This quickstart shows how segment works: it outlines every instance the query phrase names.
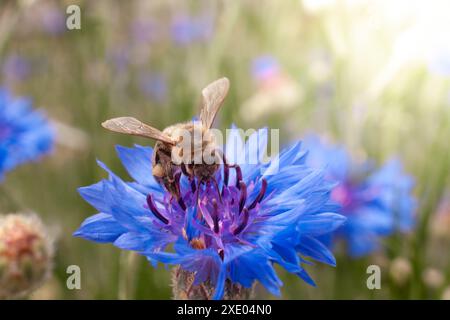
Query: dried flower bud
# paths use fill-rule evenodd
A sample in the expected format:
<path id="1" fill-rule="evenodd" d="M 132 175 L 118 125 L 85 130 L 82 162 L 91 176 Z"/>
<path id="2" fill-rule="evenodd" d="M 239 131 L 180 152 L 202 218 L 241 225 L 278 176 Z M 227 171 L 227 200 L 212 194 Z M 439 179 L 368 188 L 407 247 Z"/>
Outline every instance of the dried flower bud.
<path id="1" fill-rule="evenodd" d="M 396 284 L 401 286 L 405 284 L 410 279 L 412 272 L 412 267 L 410 262 L 408 259 L 401 257 L 396 257 L 392 262 L 390 266 L 389 272 L 391 277 Z"/>
<path id="2" fill-rule="evenodd" d="M 211 300 L 214 294 L 215 288 L 207 282 L 198 285 L 194 285 L 194 273 L 186 271 L 177 266 L 172 271 L 172 277 L 173 295 L 175 300 Z M 245 288 L 238 284 L 234 284 L 228 281 L 225 283 L 225 292 L 223 298 L 225 300 L 246 300 L 251 299 L 253 292 L 253 288 Z"/>
<path id="3" fill-rule="evenodd" d="M 52 262 L 52 243 L 41 221 L 36 215 L 14 214 L 0 216 L 0 299 L 14 298 L 28 294 L 41 285 L 50 273 Z"/>
<path id="4" fill-rule="evenodd" d="M 423 281 L 429 288 L 436 289 L 440 288 L 444 283 L 445 282 L 445 278 L 443 274 L 440 270 L 433 268 L 427 268 L 423 273 L 422 275 Z"/>

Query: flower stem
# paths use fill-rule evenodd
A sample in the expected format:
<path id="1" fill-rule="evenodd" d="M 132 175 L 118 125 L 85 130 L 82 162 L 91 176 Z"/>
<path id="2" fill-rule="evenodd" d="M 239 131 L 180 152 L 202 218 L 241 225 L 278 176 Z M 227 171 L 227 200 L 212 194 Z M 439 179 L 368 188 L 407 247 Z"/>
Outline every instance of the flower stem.
<path id="1" fill-rule="evenodd" d="M 135 290 L 135 278 L 137 266 L 138 258 L 137 254 L 134 252 L 123 251 L 120 255 L 119 268 L 118 300 L 122 300 L 133 299 L 134 294 Z"/>
<path id="2" fill-rule="evenodd" d="M 184 270 L 179 267 L 175 267 L 172 272 L 173 300 L 211 300 L 215 292 L 215 288 L 209 281 L 196 285 L 194 283 L 195 274 Z M 253 296 L 254 290 L 254 286 L 251 288 L 245 288 L 238 284 L 234 284 L 227 280 L 225 286 L 225 292 L 223 298 L 225 300 L 250 300 Z"/>

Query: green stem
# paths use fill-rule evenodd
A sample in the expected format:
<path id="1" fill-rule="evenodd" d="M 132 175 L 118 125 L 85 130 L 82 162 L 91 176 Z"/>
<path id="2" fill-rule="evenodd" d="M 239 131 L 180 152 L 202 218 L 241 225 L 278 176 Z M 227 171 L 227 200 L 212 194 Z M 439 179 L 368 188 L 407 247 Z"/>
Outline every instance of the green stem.
<path id="1" fill-rule="evenodd" d="M 137 269 L 138 255 L 134 252 L 124 251 L 120 253 L 119 272 L 119 277 L 118 300 L 124 300 L 133 299 L 135 291 L 135 277 Z"/>

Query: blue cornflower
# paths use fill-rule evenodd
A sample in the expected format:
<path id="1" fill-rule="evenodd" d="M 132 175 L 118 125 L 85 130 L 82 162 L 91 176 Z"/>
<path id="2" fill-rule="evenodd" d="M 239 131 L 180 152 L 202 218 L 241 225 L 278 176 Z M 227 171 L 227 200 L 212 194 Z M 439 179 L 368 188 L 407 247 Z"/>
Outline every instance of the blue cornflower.
<path id="1" fill-rule="evenodd" d="M 308 164 L 316 168 L 324 167 L 328 181 L 335 181 L 337 185 L 331 195 L 331 199 L 341 206 L 340 213 L 347 217 L 347 223 L 334 234 L 346 240 L 348 252 L 351 256 L 356 257 L 367 255 L 379 249 L 381 239 L 392 234 L 396 231 L 406 232 L 411 230 L 415 223 L 415 211 L 416 201 L 412 194 L 414 183 L 413 178 L 403 172 L 402 165 L 399 159 L 392 159 L 379 168 L 375 167 L 371 161 L 360 162 L 354 161 L 344 147 L 326 144 L 317 137 L 310 137 L 306 140 L 309 147 Z"/>
<path id="2" fill-rule="evenodd" d="M 0 88 L 0 180 L 4 173 L 13 169 L 17 166 L 27 162 L 36 160 L 51 150 L 54 140 L 54 136 L 53 131 L 46 117 L 38 111 L 33 110 L 31 101 L 27 99 L 13 97 L 6 89 Z"/>
<path id="3" fill-rule="evenodd" d="M 183 14 L 178 14 L 173 17 L 171 23 L 171 35 L 172 39 L 177 45 L 184 46 L 197 42 L 208 41 L 212 36 L 214 32 L 214 16 L 208 13 L 203 14 L 198 16 L 191 16 Z"/>
<path id="4" fill-rule="evenodd" d="M 117 146 L 118 155 L 134 182 L 125 182 L 108 169 L 103 163 L 99 163 L 109 174 L 109 178 L 90 186 L 79 188 L 80 195 L 100 212 L 85 221 L 73 235 L 101 243 L 112 243 L 121 249 L 134 250 L 147 257 L 154 265 L 158 262 L 180 266 L 184 270 L 195 274 L 195 285 L 207 282 L 215 288 L 214 298 L 219 299 L 224 295 L 225 283 L 239 284 L 249 289 L 255 281 L 260 281 L 272 294 L 279 295 L 282 283 L 274 269 L 275 262 L 313 286 L 313 281 L 302 265 L 309 262 L 305 257 L 334 266 L 335 260 L 331 252 L 317 238 L 330 233 L 343 223 L 346 218 L 333 212 L 337 208 L 329 203 L 330 193 L 333 185 L 325 181 L 323 172 L 305 165 L 306 153 L 301 148 L 301 143 L 296 143 L 281 152 L 277 158 L 269 162 L 258 164 L 247 164 L 240 160 L 264 154 L 267 146 L 267 129 L 261 129 L 250 136 L 246 144 L 232 129 L 225 153 L 227 158 L 238 164 L 231 169 L 224 165 L 215 175 L 217 186 L 212 183 L 201 184 L 199 188 L 185 176 L 181 176 L 179 183 L 182 201 L 176 201 L 151 175 L 152 148 L 140 146 L 129 148 Z"/>
<path id="5" fill-rule="evenodd" d="M 44 4 L 38 9 L 40 9 L 37 14 L 41 25 L 41 29 L 47 34 L 51 36 L 58 36 L 62 34 L 68 30 L 66 24 L 66 17 L 64 13 L 64 9 L 61 8 L 55 5 L 48 4 Z"/>
<path id="6" fill-rule="evenodd" d="M 149 73 L 147 72 L 142 74 L 139 78 L 139 86 L 142 92 L 147 96 L 157 102 L 162 103 L 167 97 L 167 80 L 164 74 L 158 73 Z"/>
<path id="7" fill-rule="evenodd" d="M 31 62 L 24 57 L 16 54 L 12 54 L 6 58 L 2 66 L 2 71 L 4 78 L 7 82 L 9 81 L 13 82 L 18 81 L 23 81 L 29 77 L 31 73 Z"/>
<path id="8" fill-rule="evenodd" d="M 272 56 L 268 55 L 264 55 L 256 58 L 252 61 L 252 75 L 257 81 L 261 82 L 269 80 L 274 77 L 280 74 L 280 67 L 278 62 L 276 58 Z"/>

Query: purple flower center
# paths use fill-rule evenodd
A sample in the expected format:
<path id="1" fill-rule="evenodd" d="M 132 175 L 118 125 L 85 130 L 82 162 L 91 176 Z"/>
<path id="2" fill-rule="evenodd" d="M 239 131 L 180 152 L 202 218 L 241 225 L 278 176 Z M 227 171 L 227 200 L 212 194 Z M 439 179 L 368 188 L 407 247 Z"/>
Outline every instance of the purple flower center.
<path id="1" fill-rule="evenodd" d="M 368 195 L 365 188 L 362 189 L 358 186 L 353 185 L 353 184 L 348 182 L 344 182 L 335 187 L 332 191 L 331 195 L 331 199 L 339 203 L 342 207 L 342 212 L 346 215 L 353 213 L 355 211 L 354 209 L 360 206 L 364 203 L 369 200 L 367 197 Z"/>
<path id="2" fill-rule="evenodd" d="M 334 188 L 331 194 L 331 198 L 335 201 L 337 202 L 344 207 L 350 207 L 353 201 L 352 191 L 351 193 L 351 187 L 345 184 L 340 184 Z"/>
<path id="3" fill-rule="evenodd" d="M 355 185 L 350 182 L 344 182 L 335 187 L 332 191 L 331 195 L 331 199 L 335 201 L 341 205 L 343 214 L 348 215 L 356 212 L 356 208 L 363 206 L 365 204 L 370 202 L 379 197 L 379 189 L 372 187 L 366 187 L 363 185 Z"/>
<path id="4" fill-rule="evenodd" d="M 194 179 L 183 187 L 179 179 L 175 179 L 181 194 L 180 199 L 176 199 L 168 193 L 161 202 L 156 202 L 150 193 L 147 197 L 147 207 L 156 218 L 155 223 L 164 231 L 183 236 L 194 249 L 214 248 L 223 259 L 224 245 L 230 243 L 246 243 L 245 234 L 254 220 L 258 218 L 259 207 L 267 191 L 267 181 L 263 179 L 250 182 L 248 186 L 243 180 L 240 166 L 234 166 L 236 182 L 229 186 L 229 165 L 224 165 L 222 189 L 216 181 L 222 176 L 219 174 L 208 182 L 200 184 Z"/>

